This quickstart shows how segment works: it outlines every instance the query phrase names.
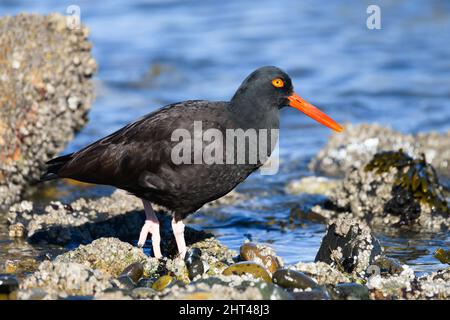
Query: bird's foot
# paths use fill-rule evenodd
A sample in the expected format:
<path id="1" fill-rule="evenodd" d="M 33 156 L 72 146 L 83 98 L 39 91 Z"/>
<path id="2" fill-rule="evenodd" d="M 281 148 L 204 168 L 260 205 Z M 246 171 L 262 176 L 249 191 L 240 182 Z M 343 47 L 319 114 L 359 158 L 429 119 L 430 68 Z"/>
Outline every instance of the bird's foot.
<path id="1" fill-rule="evenodd" d="M 148 233 L 151 233 L 152 237 L 152 244 L 154 256 L 159 259 L 162 258 L 160 247 L 160 237 L 159 222 L 156 215 L 153 210 L 149 201 L 143 200 L 144 207 L 146 216 L 146 220 L 141 230 L 140 235 L 138 242 L 138 247 L 142 248 L 146 241 Z"/>
<path id="2" fill-rule="evenodd" d="M 157 222 L 146 220 L 146 221 L 143 227 L 142 227 L 138 243 L 138 247 L 141 248 L 143 247 L 146 241 L 147 237 L 149 233 L 152 235 L 152 245 L 153 251 L 155 258 L 162 258 L 162 256 L 160 248 L 160 240 L 159 223 Z"/>

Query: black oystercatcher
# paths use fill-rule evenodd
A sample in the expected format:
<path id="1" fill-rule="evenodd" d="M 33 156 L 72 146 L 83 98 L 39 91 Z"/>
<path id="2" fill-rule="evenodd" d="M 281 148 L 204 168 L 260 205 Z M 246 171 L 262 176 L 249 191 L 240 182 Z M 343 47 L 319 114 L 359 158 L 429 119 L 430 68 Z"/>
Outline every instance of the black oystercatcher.
<path id="1" fill-rule="evenodd" d="M 146 215 L 146 221 L 141 231 L 138 245 L 143 246 L 149 232 L 152 236 L 153 253 L 155 257 L 161 257 L 159 228 L 159 223 L 151 205 L 153 203 L 163 206 L 173 215 L 172 226 L 180 256 L 184 257 L 186 250 L 183 219 L 201 207 L 206 203 L 221 197 L 229 192 L 261 166 L 276 146 L 269 143 L 258 145 L 265 134 L 266 141 L 271 141 L 279 127 L 279 109 L 288 105 L 297 109 L 333 130 L 342 131 L 342 127 L 326 115 L 294 93 L 290 77 L 278 68 L 269 66 L 257 69 L 247 77 L 229 102 L 216 102 L 200 100 L 194 100 L 171 104 L 147 115 L 104 138 L 93 143 L 77 152 L 49 160 L 47 170 L 40 180 L 44 181 L 59 178 L 69 178 L 89 183 L 109 185 L 125 190 L 142 199 Z M 220 139 L 227 137 L 228 132 L 234 132 L 233 142 L 239 140 L 239 134 L 244 135 L 244 139 L 233 145 Z M 258 151 L 257 144 L 262 151 L 263 157 L 252 157 Z M 244 153 L 240 148 L 244 142 Z M 190 144 L 193 149 L 186 149 Z"/>

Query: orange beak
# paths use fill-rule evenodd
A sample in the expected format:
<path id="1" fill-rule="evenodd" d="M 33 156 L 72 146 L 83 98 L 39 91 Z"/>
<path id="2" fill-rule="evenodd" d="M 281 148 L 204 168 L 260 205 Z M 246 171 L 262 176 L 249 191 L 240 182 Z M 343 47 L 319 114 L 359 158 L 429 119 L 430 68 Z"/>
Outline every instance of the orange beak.
<path id="1" fill-rule="evenodd" d="M 294 93 L 288 97 L 289 102 L 290 101 L 289 105 L 301 111 L 310 117 L 322 124 L 338 132 L 342 132 L 343 128 L 336 122 L 324 113 L 314 106 L 304 100 L 298 95 Z"/>

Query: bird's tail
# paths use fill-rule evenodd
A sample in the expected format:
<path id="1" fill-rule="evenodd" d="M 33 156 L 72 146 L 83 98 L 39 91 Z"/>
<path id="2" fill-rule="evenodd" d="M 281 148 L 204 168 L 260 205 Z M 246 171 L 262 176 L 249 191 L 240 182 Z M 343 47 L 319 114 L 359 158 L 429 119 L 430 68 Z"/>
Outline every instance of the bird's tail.
<path id="1" fill-rule="evenodd" d="M 66 155 L 55 158 L 51 160 L 46 163 L 47 166 L 46 171 L 40 178 L 40 182 L 52 180 L 59 178 L 58 172 L 66 163 L 72 159 L 73 153 Z"/>

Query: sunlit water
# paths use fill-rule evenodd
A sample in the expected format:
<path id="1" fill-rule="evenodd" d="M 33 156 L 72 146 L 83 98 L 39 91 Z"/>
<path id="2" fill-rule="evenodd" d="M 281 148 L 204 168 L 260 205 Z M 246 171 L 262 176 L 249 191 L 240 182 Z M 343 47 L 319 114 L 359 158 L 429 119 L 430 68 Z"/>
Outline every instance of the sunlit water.
<path id="1" fill-rule="evenodd" d="M 382 30 L 368 30 L 366 24 L 368 1 L 328 1 L 322 5 L 315 1 L 206 1 L 192 0 L 166 1 L 55 1 L 1 1 L 0 15 L 28 12 L 48 13 L 57 11 L 64 14 L 68 5 L 77 4 L 81 9 L 81 21 L 91 29 L 90 37 L 94 45 L 94 55 L 99 65 L 99 72 L 95 78 L 97 98 L 90 113 L 90 122 L 65 149 L 71 152 L 119 128 L 138 117 L 169 103 L 190 99 L 228 100 L 245 76 L 260 65 L 276 65 L 286 70 L 292 76 L 297 92 L 341 122 L 377 122 L 405 133 L 434 130 L 445 131 L 450 129 L 450 3 L 443 1 L 377 1 L 381 8 Z M 249 195 L 249 199 L 237 205 L 202 211 L 188 220 L 194 227 L 210 230 L 226 244 L 236 250 L 245 239 L 270 243 L 288 263 L 313 261 L 326 227 L 322 224 L 301 220 L 296 227 L 282 227 L 301 199 L 284 193 L 284 187 L 291 180 L 308 174 L 306 163 L 325 143 L 330 132 L 296 111 L 282 110 L 282 124 L 280 150 L 282 161 L 280 173 L 275 176 L 253 175 L 237 189 Z M 388 253 L 411 265 L 419 272 L 434 270 L 442 267 L 431 255 L 436 248 L 449 245 L 450 239 L 448 234 L 406 234 L 394 238 L 380 233 L 380 238 Z M 71 200 L 81 195 L 100 195 L 111 191 L 97 188 L 79 189 L 71 187 L 70 192 L 58 194 L 60 199 Z M 1 228 L 0 242 L 9 253 L 14 247 Z"/>

